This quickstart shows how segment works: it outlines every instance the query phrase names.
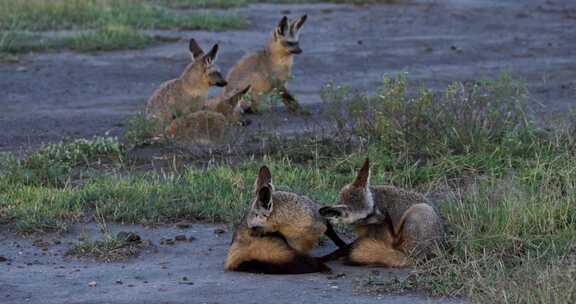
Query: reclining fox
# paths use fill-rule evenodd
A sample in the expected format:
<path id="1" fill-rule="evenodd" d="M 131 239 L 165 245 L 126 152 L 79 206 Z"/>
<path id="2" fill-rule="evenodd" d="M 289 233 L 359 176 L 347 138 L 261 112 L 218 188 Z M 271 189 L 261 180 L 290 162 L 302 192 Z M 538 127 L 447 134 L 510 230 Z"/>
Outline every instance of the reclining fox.
<path id="1" fill-rule="evenodd" d="M 327 260 L 344 256 L 349 264 L 364 265 L 377 265 L 391 267 L 402 267 L 410 265 L 413 257 L 429 257 L 438 246 L 443 244 L 445 236 L 443 221 L 434 209 L 423 195 L 391 186 L 370 186 L 369 180 L 370 174 L 369 160 L 366 159 L 355 180 L 342 188 L 336 205 L 320 208 L 319 213 L 330 220 L 353 225 L 357 235 L 357 239 L 345 249 L 341 249 L 323 258 Z"/>
<path id="2" fill-rule="evenodd" d="M 225 264 L 225 270 L 274 274 L 292 274 L 329 271 L 328 267 L 318 259 L 308 255 L 309 251 L 315 246 L 323 234 L 327 235 L 338 246 L 344 248 L 346 244 L 338 237 L 330 225 L 318 212 L 320 206 L 307 197 L 299 195 L 294 193 L 274 190 L 271 174 L 268 168 L 265 166 L 260 169 L 255 185 L 254 196 L 250 209 L 237 227 L 231 244 Z"/>

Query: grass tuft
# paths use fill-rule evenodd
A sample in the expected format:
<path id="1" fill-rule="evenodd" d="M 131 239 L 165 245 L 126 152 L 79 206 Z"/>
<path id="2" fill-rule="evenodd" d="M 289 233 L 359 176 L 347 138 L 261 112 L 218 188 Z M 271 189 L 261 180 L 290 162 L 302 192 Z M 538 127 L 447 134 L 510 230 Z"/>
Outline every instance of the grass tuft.
<path id="1" fill-rule="evenodd" d="M 73 256 L 81 258 L 92 258 L 98 261 L 107 262 L 115 262 L 124 261 L 132 257 L 138 256 L 139 252 L 145 248 L 151 246 L 150 241 L 142 241 L 139 236 L 133 233 L 120 233 L 115 236 L 106 235 L 103 239 L 94 241 L 87 240 L 75 245 L 64 254 L 68 256 Z"/>

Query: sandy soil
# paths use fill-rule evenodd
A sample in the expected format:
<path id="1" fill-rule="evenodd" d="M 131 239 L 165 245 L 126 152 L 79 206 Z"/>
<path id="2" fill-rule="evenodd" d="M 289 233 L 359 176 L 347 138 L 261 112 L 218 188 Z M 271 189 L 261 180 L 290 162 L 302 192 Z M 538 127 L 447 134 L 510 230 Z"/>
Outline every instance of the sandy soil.
<path id="1" fill-rule="evenodd" d="M 504 69 L 526 82 L 537 113 L 562 113 L 575 103 L 576 83 L 576 3 L 568 0 L 542 1 L 451 0 L 447 1 L 415 1 L 400 5 L 362 6 L 330 5 L 260 5 L 239 9 L 239 13 L 248 16 L 252 23 L 250 30 L 218 33 L 200 32 L 163 33 L 184 38 L 196 37 L 204 47 L 215 42 L 221 42 L 220 66 L 225 72 L 244 54 L 261 47 L 281 14 L 297 15 L 307 12 L 310 17 L 301 38 L 304 53 L 295 60 L 294 79 L 289 86 L 302 102 L 312 107 L 316 114 L 307 121 L 319 121 L 319 89 L 328 81 L 348 84 L 359 89 L 372 90 L 380 83 L 383 74 L 407 73 L 411 79 L 430 87 L 441 89 L 450 82 L 457 80 L 471 80 L 497 76 Z M 166 44 L 140 51 L 128 51 L 94 54 L 63 53 L 31 55 L 18 64 L 0 64 L 0 150 L 16 150 L 67 137 L 85 137 L 103 133 L 120 134 L 126 118 L 138 111 L 161 82 L 179 75 L 189 59 L 184 41 Z M 281 108 L 271 114 L 253 118 L 257 122 L 250 128 L 301 130 L 306 120 L 287 115 Z"/>
<path id="2" fill-rule="evenodd" d="M 278 276 L 223 272 L 223 263 L 232 233 L 224 226 L 197 224 L 188 229 L 165 227 L 150 229 L 134 226 L 108 226 L 110 232 L 127 231 L 137 232 L 143 239 L 152 241 L 153 247 L 144 251 L 137 257 L 123 263 L 103 263 L 63 256 L 70 244 L 77 243 L 79 235 L 92 239 L 99 239 L 101 234 L 97 225 L 77 226 L 71 233 L 62 236 L 49 234 L 40 238 L 49 245 L 36 246 L 38 237 L 24 238 L 10 234 L 0 235 L 0 253 L 10 261 L 0 262 L 0 303 L 7 304 L 35 303 L 52 304 L 83 303 L 235 303 L 239 304 L 258 303 L 421 303 L 460 303 L 456 300 L 430 299 L 420 295 L 370 295 L 362 292 L 362 285 L 370 274 L 384 280 L 405 277 L 410 270 L 347 267 L 332 262 L 333 274 L 318 274 Z M 174 245 L 160 245 L 161 238 L 171 238 L 180 234 L 194 237 L 193 242 L 178 242 Z M 335 247 L 330 243 L 319 248 L 316 253 L 326 253 Z M 215 233 L 222 228 L 225 233 Z"/>

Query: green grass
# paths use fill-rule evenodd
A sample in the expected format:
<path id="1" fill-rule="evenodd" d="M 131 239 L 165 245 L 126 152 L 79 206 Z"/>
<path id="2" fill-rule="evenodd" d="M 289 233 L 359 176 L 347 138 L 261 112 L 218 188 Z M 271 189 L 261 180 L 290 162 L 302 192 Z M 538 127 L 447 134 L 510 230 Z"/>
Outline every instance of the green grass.
<path id="1" fill-rule="evenodd" d="M 238 17 L 228 14 L 195 13 L 183 14 L 175 14 L 159 6 L 153 5 L 145 1 L 121 0 L 53 0 L 49 1 L 43 0 L 0 0 L 0 5 L 3 9 L 0 13 L 0 30 L 26 30 L 30 31 L 63 30 L 77 30 L 96 29 L 112 25 L 120 25 L 140 29 L 187 29 L 192 30 L 196 29 L 217 30 L 241 27 L 245 25 L 244 21 Z"/>
<path id="2" fill-rule="evenodd" d="M 244 0 L 156 0 L 156 2 L 164 6 L 177 9 L 203 8 L 214 8 L 223 9 L 239 7 L 247 4 L 254 1 Z"/>
<path id="3" fill-rule="evenodd" d="M 447 223 L 450 250 L 429 261 L 421 263 L 407 280 L 382 283 L 369 277 L 365 284 L 374 292 L 417 290 L 440 296 L 462 296 L 478 303 L 573 303 L 575 298 L 576 220 L 576 159 L 575 118 L 563 127 L 546 131 L 540 128 L 527 116 L 523 101 L 526 93 L 521 84 L 504 75 L 493 80 L 467 84 L 455 83 L 440 95 L 423 89 L 416 93 L 409 93 L 410 84 L 404 76 L 386 79 L 377 94 L 371 96 L 334 85 L 324 89 L 322 94 L 337 135 L 330 139 L 314 137 L 288 139 L 271 136 L 259 138 L 269 145 L 263 156 L 235 156 L 234 164 L 211 162 L 207 165 L 181 167 L 169 172 L 132 172 L 120 161 L 116 170 L 94 171 L 90 165 L 102 158 L 122 160 L 126 156 L 125 147 L 112 140 L 53 145 L 18 161 L 8 156 L 0 163 L 0 222 L 10 223 L 22 232 L 65 230 L 73 223 L 97 213 L 96 221 L 151 224 L 174 222 L 184 218 L 210 222 L 236 222 L 247 208 L 258 167 L 263 164 L 270 166 L 277 188 L 305 194 L 325 205 L 335 200 L 340 187 L 351 180 L 364 157 L 370 156 L 373 164 L 372 183 L 377 184 L 387 183 L 436 195 L 441 198 L 441 212 Z M 146 137 L 135 133 L 135 142 Z"/>
<path id="4" fill-rule="evenodd" d="M 126 27 L 120 26 L 110 26 L 94 32 L 86 32 L 69 38 L 63 39 L 63 45 L 64 45 L 73 50 L 82 52 L 97 51 L 109 51 L 119 49 L 139 49 L 147 47 L 158 41 L 158 39 Z"/>
<path id="5" fill-rule="evenodd" d="M 217 31 L 242 28 L 246 26 L 245 20 L 233 14 L 225 13 L 195 12 L 180 14 L 146 1 L 119 0 L 0 0 L 0 53 L 11 54 L 58 49 L 70 49 L 78 51 L 89 51 L 142 48 L 162 40 L 139 31 L 152 29 L 171 30 L 208 30 Z M 74 30 L 70 37 L 64 38 L 59 38 L 41 33 L 45 31 L 60 31 L 63 30 Z"/>
<path id="6" fill-rule="evenodd" d="M 0 33 L 0 53 L 16 55 L 31 52 L 62 50 L 66 49 L 81 52 L 108 51 L 122 49 L 141 49 L 158 43 L 164 41 L 174 41 L 175 39 L 148 35 L 124 26 L 108 26 L 108 27 L 93 31 L 87 31 L 68 37 L 58 37 L 44 36 L 36 33 L 28 32 L 19 32 L 13 31 Z"/>
<path id="7" fill-rule="evenodd" d="M 127 124 L 123 132 L 123 138 L 128 148 L 133 148 L 148 145 L 154 143 L 154 138 L 158 132 L 158 126 L 151 120 L 146 118 L 144 113 L 140 113 L 128 119 Z"/>

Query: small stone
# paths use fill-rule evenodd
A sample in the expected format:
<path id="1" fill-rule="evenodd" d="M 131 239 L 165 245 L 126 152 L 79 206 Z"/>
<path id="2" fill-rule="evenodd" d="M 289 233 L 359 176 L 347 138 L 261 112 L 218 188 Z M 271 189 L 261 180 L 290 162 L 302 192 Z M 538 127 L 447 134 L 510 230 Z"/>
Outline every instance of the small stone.
<path id="1" fill-rule="evenodd" d="M 53 244 L 57 245 L 61 244 L 61 241 L 59 240 L 53 240 Z"/>
<path id="2" fill-rule="evenodd" d="M 175 224 L 175 227 L 181 229 L 187 229 L 192 227 L 192 224 L 191 223 L 182 221 L 183 222 L 179 222 Z"/>
<path id="3" fill-rule="evenodd" d="M 214 232 L 216 234 L 222 234 L 226 233 L 226 230 L 219 228 L 217 229 L 215 229 Z"/>
<path id="4" fill-rule="evenodd" d="M 176 235 L 174 239 L 177 241 L 186 241 L 187 239 L 188 238 L 184 235 Z"/>
<path id="5" fill-rule="evenodd" d="M 135 243 L 137 243 L 141 241 L 141 237 L 137 234 L 132 232 L 128 232 L 122 231 L 117 234 L 117 238 L 122 239 L 126 242 Z"/>
<path id="6" fill-rule="evenodd" d="M 182 276 L 182 281 L 188 281 L 188 279 L 185 275 L 183 278 Z"/>
<path id="7" fill-rule="evenodd" d="M 344 277 L 347 275 L 344 273 L 337 273 L 329 276 L 327 276 L 327 279 L 332 280 L 333 280 Z"/>
<path id="8" fill-rule="evenodd" d="M 190 236 L 188 239 L 189 242 L 191 242 L 197 239 L 193 236 Z"/>
<path id="9" fill-rule="evenodd" d="M 88 286 L 91 287 L 96 287 L 97 285 L 96 281 L 92 281 L 88 283 Z"/>
<path id="10" fill-rule="evenodd" d="M 172 239 L 167 239 L 163 238 L 162 240 L 161 238 L 160 244 L 165 245 L 174 245 L 175 243 L 176 242 Z"/>
<path id="11" fill-rule="evenodd" d="M 116 280 L 115 283 L 119 285 L 122 285 L 123 283 L 124 282 L 120 280 Z"/>

